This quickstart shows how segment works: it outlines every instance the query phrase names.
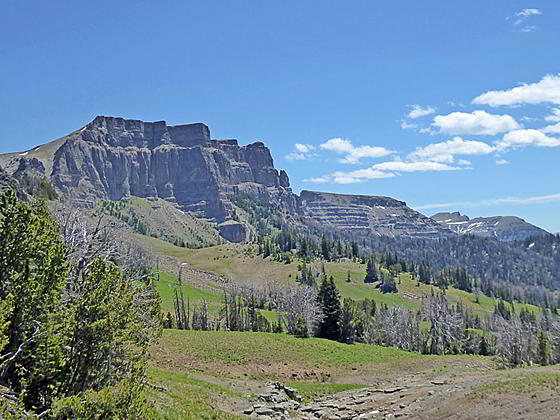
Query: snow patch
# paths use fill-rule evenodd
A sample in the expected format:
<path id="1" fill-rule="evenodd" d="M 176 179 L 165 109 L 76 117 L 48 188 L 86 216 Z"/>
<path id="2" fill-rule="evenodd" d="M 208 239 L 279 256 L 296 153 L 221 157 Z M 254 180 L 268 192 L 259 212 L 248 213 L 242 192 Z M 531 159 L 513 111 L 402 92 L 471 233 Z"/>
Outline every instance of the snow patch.
<path id="1" fill-rule="evenodd" d="M 21 156 L 25 156 L 28 155 L 29 152 L 26 152 L 18 154 Z"/>

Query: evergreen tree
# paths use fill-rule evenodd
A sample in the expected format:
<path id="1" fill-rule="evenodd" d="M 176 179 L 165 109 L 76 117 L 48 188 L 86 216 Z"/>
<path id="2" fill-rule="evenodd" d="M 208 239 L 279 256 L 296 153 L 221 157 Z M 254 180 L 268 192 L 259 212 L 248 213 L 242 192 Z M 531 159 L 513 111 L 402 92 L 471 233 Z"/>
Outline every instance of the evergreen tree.
<path id="1" fill-rule="evenodd" d="M 365 278 L 364 279 L 364 283 L 373 283 L 377 281 L 378 280 L 376 266 L 375 267 L 375 262 L 371 259 L 369 259 L 367 263 L 366 274 Z"/>
<path id="2" fill-rule="evenodd" d="M 380 291 L 383 293 L 394 293 L 398 292 L 395 280 L 393 276 L 389 274 L 389 275 L 384 276 L 384 278 L 383 282 L 380 286 Z"/>
<path id="3" fill-rule="evenodd" d="M 540 331 L 538 335 L 538 349 L 537 354 L 538 358 L 537 362 L 542 365 L 548 365 L 550 354 L 549 356 L 550 351 L 549 346 L 547 334 L 543 331 Z"/>
<path id="4" fill-rule="evenodd" d="M 324 235 L 321 240 L 321 254 L 324 260 L 329 261 L 330 261 L 330 247 L 328 242 Z"/>
<path id="5" fill-rule="evenodd" d="M 480 342 L 479 353 L 479 354 L 485 356 L 489 355 L 488 344 L 486 339 L 483 335 Z"/>
<path id="6" fill-rule="evenodd" d="M 320 338 L 324 338 L 332 340 L 339 340 L 341 335 L 341 320 L 342 312 L 339 294 L 332 275 L 328 281 L 325 274 L 324 276 L 318 292 L 318 300 L 323 312 L 323 318 L 320 323 L 318 329 L 318 335 Z"/>
<path id="7" fill-rule="evenodd" d="M 48 418 L 146 418 L 144 386 L 148 347 L 152 344 L 162 326 L 158 299 L 149 283 L 133 281 L 123 274 L 113 261 L 93 260 L 82 268 L 78 279 L 73 279 L 68 261 L 70 251 L 64 244 L 58 227 L 50 216 L 44 202 L 31 206 L 17 201 L 14 192 L 6 192 L 0 199 L 0 382 L 18 396 L 27 410 L 43 413 L 54 407 Z"/>
<path id="8" fill-rule="evenodd" d="M 357 242 L 353 241 L 352 241 L 351 245 L 352 253 L 352 257 L 357 257 L 359 252 L 358 246 Z"/>
<path id="9" fill-rule="evenodd" d="M 340 341 L 344 343 L 351 344 L 355 341 L 355 337 L 356 333 L 354 326 L 354 312 L 353 303 L 351 299 L 344 299 L 341 318 L 341 326 Z"/>

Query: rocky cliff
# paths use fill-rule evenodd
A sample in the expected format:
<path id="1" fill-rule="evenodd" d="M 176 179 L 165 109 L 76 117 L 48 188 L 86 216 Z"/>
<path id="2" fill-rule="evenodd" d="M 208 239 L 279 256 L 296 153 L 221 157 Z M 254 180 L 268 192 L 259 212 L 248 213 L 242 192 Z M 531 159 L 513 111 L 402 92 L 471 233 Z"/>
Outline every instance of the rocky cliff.
<path id="1" fill-rule="evenodd" d="M 373 234 L 381 236 L 406 236 L 420 238 L 435 238 L 447 236 L 454 234 L 450 230 L 431 219 L 407 207 L 405 202 L 399 201 L 388 197 L 338 194 L 308 191 L 302 191 L 300 197 L 300 204 L 302 213 L 324 226 L 328 226 L 366 236 Z"/>
<path id="2" fill-rule="evenodd" d="M 152 122 L 100 116 L 80 130 L 54 142 L 24 153 L 14 154 L 7 164 L 18 172 L 25 172 L 26 167 L 44 171 L 50 167 L 50 180 L 66 198 L 89 201 L 104 200 L 119 200 L 130 195 L 151 199 L 161 198 L 178 204 L 183 210 L 192 212 L 196 216 L 218 222 L 225 222 L 231 218 L 233 207 L 227 198 L 229 194 L 239 191 L 246 192 L 262 199 L 276 200 L 295 211 L 296 201 L 289 187 L 289 180 L 286 172 L 275 170 L 269 149 L 260 141 L 241 147 L 236 140 L 215 140 L 211 138 L 209 128 L 202 123 L 168 126 L 164 121 Z M 225 228 L 224 233 L 233 232 L 236 238 L 245 236 L 238 226 Z"/>
<path id="3" fill-rule="evenodd" d="M 482 217 L 471 219 L 469 217 L 458 212 L 443 212 L 433 215 L 431 218 L 439 223 L 460 234 L 471 234 L 486 237 L 492 237 L 502 241 L 515 241 L 524 240 L 530 237 L 548 235 L 549 233 L 542 229 L 527 222 L 519 217 L 509 216 Z"/>

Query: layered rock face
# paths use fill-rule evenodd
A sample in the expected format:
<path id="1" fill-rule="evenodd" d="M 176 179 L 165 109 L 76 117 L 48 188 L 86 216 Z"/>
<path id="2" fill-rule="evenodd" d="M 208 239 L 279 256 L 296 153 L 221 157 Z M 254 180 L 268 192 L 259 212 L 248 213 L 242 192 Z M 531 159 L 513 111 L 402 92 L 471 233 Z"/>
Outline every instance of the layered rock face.
<path id="1" fill-rule="evenodd" d="M 436 221 L 454 231 L 461 234 L 471 234 L 484 237 L 491 237 L 503 241 L 515 241 L 524 240 L 530 237 L 547 235 L 549 233 L 542 229 L 527 222 L 519 217 L 509 216 L 482 217 L 471 219 L 469 217 L 458 212 L 444 212 L 433 215 L 431 218 Z"/>
<path id="2" fill-rule="evenodd" d="M 406 236 L 420 238 L 436 238 L 453 234 L 450 230 L 431 219 L 407 207 L 405 202 L 399 201 L 388 197 L 372 196 L 335 194 L 309 191 L 302 191 L 300 197 L 301 212 L 324 226 L 330 225 L 337 229 L 354 232 L 360 235 Z"/>
<path id="3" fill-rule="evenodd" d="M 279 173 L 274 167 L 270 152 L 260 141 L 246 146 L 239 146 L 236 140 L 212 140 L 207 126 L 201 123 L 176 126 L 167 126 L 165 122 L 147 122 L 109 117 L 98 117 L 78 132 L 71 134 L 54 155 L 51 178 L 56 187 L 67 197 L 88 200 L 118 200 L 128 195 L 149 198 L 161 198 L 178 203 L 185 210 L 193 212 L 196 216 L 220 222 L 227 220 L 231 212 L 231 205 L 226 196 L 235 191 L 245 191 L 264 196 L 289 196 L 289 181 L 285 172 Z"/>

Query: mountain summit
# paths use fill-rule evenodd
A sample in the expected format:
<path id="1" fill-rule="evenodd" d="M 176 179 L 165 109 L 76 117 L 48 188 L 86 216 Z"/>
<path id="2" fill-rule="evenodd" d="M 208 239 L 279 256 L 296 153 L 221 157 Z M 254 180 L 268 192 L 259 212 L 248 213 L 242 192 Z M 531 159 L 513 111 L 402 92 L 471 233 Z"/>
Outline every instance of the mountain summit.
<path id="1" fill-rule="evenodd" d="M 493 237 L 502 241 L 517 241 L 524 240 L 530 237 L 548 235 L 547 231 L 535 226 L 516 216 L 504 216 L 482 217 L 471 219 L 467 216 L 463 215 L 459 212 L 442 212 L 431 216 L 432 219 L 454 231 L 461 234 L 472 234 L 485 237 Z"/>

